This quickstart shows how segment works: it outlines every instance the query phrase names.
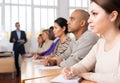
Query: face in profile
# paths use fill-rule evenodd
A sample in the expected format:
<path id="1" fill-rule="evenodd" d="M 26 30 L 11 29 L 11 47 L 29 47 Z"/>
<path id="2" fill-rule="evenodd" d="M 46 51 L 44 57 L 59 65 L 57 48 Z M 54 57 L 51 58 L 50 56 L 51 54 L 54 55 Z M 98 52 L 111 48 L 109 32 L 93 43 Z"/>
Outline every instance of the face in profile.
<path id="1" fill-rule="evenodd" d="M 38 43 L 43 43 L 43 39 L 42 36 L 39 36 L 38 39 Z"/>
<path id="2" fill-rule="evenodd" d="M 48 39 L 48 35 L 47 32 L 42 32 L 42 37 L 44 41 L 47 39 Z"/>
<path id="3" fill-rule="evenodd" d="M 88 20 L 89 25 L 91 30 L 95 33 L 101 34 L 105 34 L 103 33 L 109 30 L 108 24 L 109 26 L 111 23 L 110 19 L 110 15 L 105 12 L 104 9 L 103 9 L 98 5 L 94 2 L 91 2 L 89 10 L 90 16 Z"/>
<path id="4" fill-rule="evenodd" d="M 55 37 L 61 37 L 62 34 L 64 34 L 65 28 L 60 27 L 57 23 L 54 23 L 54 30 L 53 30 Z"/>
<path id="5" fill-rule="evenodd" d="M 73 33 L 79 30 L 80 28 L 80 12 L 76 11 L 74 11 L 71 15 L 67 23 L 68 25 L 68 31 Z"/>

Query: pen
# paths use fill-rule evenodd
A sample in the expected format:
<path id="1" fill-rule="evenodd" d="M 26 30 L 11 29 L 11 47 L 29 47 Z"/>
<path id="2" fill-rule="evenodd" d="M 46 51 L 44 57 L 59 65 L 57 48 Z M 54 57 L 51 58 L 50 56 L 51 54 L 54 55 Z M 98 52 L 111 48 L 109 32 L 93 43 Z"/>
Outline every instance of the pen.
<path id="1" fill-rule="evenodd" d="M 70 70 L 69 75 L 73 76 L 72 75 L 72 72 Z"/>

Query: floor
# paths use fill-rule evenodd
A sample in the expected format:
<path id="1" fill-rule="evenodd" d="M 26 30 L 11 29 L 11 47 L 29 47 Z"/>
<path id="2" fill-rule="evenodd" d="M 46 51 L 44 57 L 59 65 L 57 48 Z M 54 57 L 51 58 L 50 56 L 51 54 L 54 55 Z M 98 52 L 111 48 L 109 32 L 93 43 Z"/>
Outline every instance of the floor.
<path id="1" fill-rule="evenodd" d="M 20 78 L 21 80 L 20 76 L 18 77 L 14 76 L 16 77 L 13 79 L 12 78 L 12 74 L 0 74 L 0 83 L 20 83 Z"/>

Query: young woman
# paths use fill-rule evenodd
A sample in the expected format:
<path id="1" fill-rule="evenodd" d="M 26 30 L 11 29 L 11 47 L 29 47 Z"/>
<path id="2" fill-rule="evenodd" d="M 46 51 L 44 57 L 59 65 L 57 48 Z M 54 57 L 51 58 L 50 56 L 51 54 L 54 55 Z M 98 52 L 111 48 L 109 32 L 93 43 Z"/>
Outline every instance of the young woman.
<path id="1" fill-rule="evenodd" d="M 40 56 L 36 54 L 39 53 L 40 53 L 45 51 L 50 48 L 50 47 L 53 42 L 54 41 L 50 39 L 49 36 L 49 29 L 44 29 L 42 32 L 42 38 L 44 42 L 42 45 L 42 47 L 39 47 L 36 53 L 34 54 L 33 59 L 39 59 L 40 57 Z M 37 40 L 40 42 L 42 40 Z"/>
<path id="2" fill-rule="evenodd" d="M 59 41 L 53 53 L 54 54 L 52 54 L 49 56 L 47 57 L 46 61 L 46 65 L 49 65 L 47 66 L 52 65 L 56 65 L 57 64 L 56 59 L 56 58 L 61 56 L 68 48 L 71 40 L 67 35 L 68 31 L 67 20 L 65 18 L 59 17 L 61 18 L 57 18 L 54 22 L 54 30 L 53 31 L 56 38 L 59 38 Z M 53 57 L 51 59 L 51 57 L 52 55 Z M 49 60 L 48 57 L 50 57 Z"/>
<path id="3" fill-rule="evenodd" d="M 70 68 L 64 68 L 62 72 L 64 77 L 67 79 L 70 79 L 76 76 L 79 76 L 87 80 L 90 80 L 99 83 L 120 83 L 120 1 L 118 0 L 91 0 L 91 2 L 89 10 L 90 16 L 88 22 L 90 26 L 92 31 L 101 35 L 102 37 L 97 43 L 83 60 L 78 63 L 74 65 Z M 90 70 L 94 68 L 95 66 L 95 72 L 89 72 Z"/>
<path id="4" fill-rule="evenodd" d="M 38 46 L 40 49 L 43 45 L 44 41 L 42 35 L 43 34 L 39 34 L 38 38 L 37 42 L 38 40 Z"/>
<path id="5" fill-rule="evenodd" d="M 57 38 L 55 38 L 53 31 L 54 27 L 52 25 L 49 29 L 49 39 L 54 40 L 50 47 L 45 51 L 43 52 L 38 53 L 38 54 L 40 57 L 38 58 L 42 58 L 42 55 L 44 59 L 44 56 L 50 55 L 54 50 L 56 46 L 59 41 L 59 39 Z"/>
<path id="6" fill-rule="evenodd" d="M 44 52 L 45 51 L 50 47 L 53 42 L 54 41 L 50 39 L 49 36 L 49 29 L 44 29 L 42 32 L 42 37 L 44 41 L 42 48 L 40 48 L 38 52 L 41 53 L 39 52 Z"/>
<path id="7" fill-rule="evenodd" d="M 44 41 L 42 35 L 43 34 L 39 34 L 37 40 L 38 44 L 38 48 L 37 51 L 37 52 L 31 52 L 29 52 L 27 53 L 33 55 L 38 54 L 36 53 L 38 52 L 40 48 L 42 48 Z"/>

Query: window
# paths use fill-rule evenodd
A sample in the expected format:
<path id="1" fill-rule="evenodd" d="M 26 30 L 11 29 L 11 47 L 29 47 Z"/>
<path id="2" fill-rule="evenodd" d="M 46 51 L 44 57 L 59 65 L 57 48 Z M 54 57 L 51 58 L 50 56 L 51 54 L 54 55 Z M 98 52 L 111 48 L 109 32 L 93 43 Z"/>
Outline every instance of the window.
<path id="1" fill-rule="evenodd" d="M 0 27 L 2 27 L 2 22 L 1 24 L 2 20 L 3 19 L 1 19 L 0 20 Z M 3 18 L 2 17 L 1 14 L 1 5 L 0 8 L 0 18 Z"/>
<path id="2" fill-rule="evenodd" d="M 90 0 L 69 0 L 69 15 L 76 9 L 81 9 L 79 8 L 83 9 L 88 10 L 88 5 L 89 7 Z"/>
<path id="3" fill-rule="evenodd" d="M 1 15 L 2 19 L 0 19 L 0 25 L 4 27 L 2 28 L 8 33 L 10 33 L 10 31 L 15 30 L 15 22 L 20 22 L 21 28 L 21 29 L 26 31 L 29 35 L 30 34 L 32 33 L 33 35 L 37 33 L 40 33 L 42 29 L 47 28 L 49 28 L 52 24 L 53 26 L 54 19 L 56 18 L 57 10 L 56 12 L 57 8 L 57 0 L 5 0 L 3 3 L 2 0 L 0 0 L 0 17 Z"/>
<path id="4" fill-rule="evenodd" d="M 34 42 L 34 40 L 38 40 L 36 38 L 41 31 L 45 28 L 48 28 L 53 25 L 54 21 L 57 17 L 63 17 L 68 18 L 70 13 L 77 8 L 82 8 L 86 10 L 88 9 L 88 6 L 90 2 L 90 0 L 0 0 L 0 33 L 0 40 L 2 39 L 4 40 L 2 41 L 7 41 L 9 45 L 9 40 L 10 32 L 15 29 L 15 22 L 19 21 L 21 26 L 21 29 L 26 31 L 28 40 L 28 47 L 26 44 L 27 49 L 25 50 L 30 50 L 28 49 L 32 48 L 32 51 L 36 49 L 37 49 L 37 43 Z M 4 43 L 1 43 L 1 41 L 0 42 L 0 45 L 4 45 Z M 6 39 L 3 39 L 4 37 Z M 9 47 L 10 46 L 6 47 L 9 48 Z"/>
<path id="5" fill-rule="evenodd" d="M 0 0 L 0 3 L 2 3 L 2 0 Z"/>
<path id="6" fill-rule="evenodd" d="M 57 0 L 34 0 L 34 27 L 35 29 L 34 30 L 36 34 L 40 33 L 43 29 L 48 28 L 53 25 L 54 19 L 55 21 L 56 17 L 57 12 L 56 14 L 57 10 L 56 12 L 57 8 Z"/>

